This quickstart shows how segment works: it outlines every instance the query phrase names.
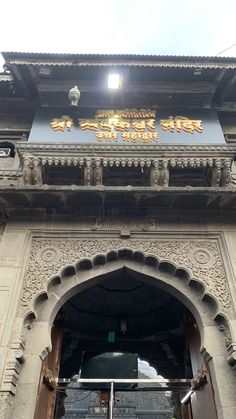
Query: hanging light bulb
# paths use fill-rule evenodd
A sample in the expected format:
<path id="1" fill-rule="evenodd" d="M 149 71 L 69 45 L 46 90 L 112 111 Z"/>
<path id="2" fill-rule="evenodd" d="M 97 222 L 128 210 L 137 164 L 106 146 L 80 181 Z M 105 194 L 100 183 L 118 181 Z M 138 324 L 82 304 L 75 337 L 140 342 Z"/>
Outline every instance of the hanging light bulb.
<path id="1" fill-rule="evenodd" d="M 127 332 L 127 321 L 124 319 L 120 321 L 120 331 L 121 331 L 123 335 Z"/>

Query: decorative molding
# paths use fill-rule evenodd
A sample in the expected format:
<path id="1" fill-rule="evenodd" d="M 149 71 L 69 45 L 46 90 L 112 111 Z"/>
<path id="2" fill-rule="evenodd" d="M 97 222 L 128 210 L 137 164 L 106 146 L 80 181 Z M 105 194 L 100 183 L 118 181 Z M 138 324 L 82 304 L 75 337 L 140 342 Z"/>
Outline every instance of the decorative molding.
<path id="1" fill-rule="evenodd" d="M 201 68 L 209 68 L 236 69 L 236 63 L 232 62 L 231 63 L 221 62 L 209 62 L 210 60 L 206 60 L 207 62 L 203 63 L 199 61 L 192 62 L 186 61 L 178 62 L 180 61 L 149 61 L 133 59 L 127 59 L 125 62 L 122 55 L 119 60 L 119 54 L 114 61 L 105 60 L 101 57 L 101 61 L 92 61 L 93 57 L 91 57 L 91 60 L 86 60 L 84 61 L 80 59 L 76 62 L 74 58 L 65 60 L 59 58 L 54 60 L 56 61 L 44 59 L 40 60 L 38 58 L 22 59 L 10 59 L 8 64 L 21 65 L 48 66 L 59 66 L 66 67 L 64 66 L 77 67 L 111 67 L 115 66 L 136 67 L 143 67 L 166 68 L 194 68 L 192 69 Z"/>
<path id="2" fill-rule="evenodd" d="M 31 184 L 38 185 L 42 185 L 43 181 L 43 166 L 78 166 L 84 169 L 84 186 L 90 186 L 94 185 L 99 186 L 102 182 L 103 173 L 102 169 L 109 167 L 119 167 L 124 168 L 139 167 L 142 172 L 144 168 L 151 169 L 151 186 L 168 186 L 169 174 L 170 169 L 176 168 L 183 170 L 190 168 L 199 169 L 206 168 L 211 171 L 211 187 L 228 186 L 230 181 L 230 170 L 233 159 L 226 158 L 193 157 L 175 157 L 173 156 L 165 158 L 123 157 L 98 157 L 94 158 L 86 157 L 75 157 L 70 155 L 66 156 L 53 155 L 33 156 L 27 155 L 22 155 L 23 173 L 23 177 L 26 185 Z"/>
<path id="3" fill-rule="evenodd" d="M 20 154 L 25 151 L 26 152 L 30 151 L 35 152 L 39 151 L 44 153 L 53 152 L 60 152 L 62 153 L 71 151 L 92 153 L 97 152 L 136 152 L 149 152 L 153 153 L 153 151 L 157 152 L 167 152 L 169 156 L 170 152 L 183 154 L 183 152 L 190 153 L 209 153 L 212 155 L 215 153 L 236 153 L 236 145 L 222 144 L 184 145 L 163 144 L 149 145 L 114 145 L 90 144 L 64 143 L 36 143 L 24 142 L 16 144 L 16 147 Z"/>
<path id="4" fill-rule="evenodd" d="M 195 391 L 202 387 L 203 385 L 207 383 L 207 377 L 208 369 L 204 366 L 200 368 L 197 373 L 193 378 L 191 381 L 191 390 Z"/>
<path id="5" fill-rule="evenodd" d="M 7 415 L 9 411 L 13 404 L 14 397 L 16 393 L 17 385 L 18 380 L 21 368 L 21 364 L 25 361 L 24 352 L 25 346 L 23 341 L 19 341 L 12 343 L 11 347 L 8 352 L 7 361 L 4 370 L 4 374 L 2 384 L 0 390 L 0 418 L 8 417 Z"/>
<path id="6" fill-rule="evenodd" d="M 22 175 L 22 170 L 18 169 L 20 170 L 12 170 L 8 169 L 6 170 L 0 170 L 0 177 L 21 177 Z"/>
<path id="7" fill-rule="evenodd" d="M 96 216 L 95 222 L 91 228 L 93 230 L 105 229 L 105 230 L 109 229 L 121 230 L 125 229 L 132 230 L 140 230 L 144 231 L 155 230 L 158 228 L 158 221 L 156 217 L 141 217 L 137 216 L 133 217 L 123 216 L 115 216 L 110 215 L 106 216 Z M 83 220 L 88 223 L 89 222 L 89 218 Z"/>
<path id="8" fill-rule="evenodd" d="M 21 321 L 15 321 L 11 339 L 9 346 L 4 372 L 2 383 L 0 389 L 0 417 L 6 418 L 10 418 L 9 413 L 14 401 L 14 397 L 16 393 L 18 380 L 21 369 L 21 365 L 24 363 L 25 359 L 24 353 L 25 349 L 25 345 L 27 336 L 27 328 L 23 326 Z"/>
<path id="9" fill-rule="evenodd" d="M 42 370 L 43 376 L 43 381 L 45 384 L 49 389 L 51 391 L 55 390 L 57 387 L 57 377 L 55 377 L 52 371 L 48 366 L 47 364 L 45 365 L 44 365 Z"/>
<path id="10" fill-rule="evenodd" d="M 7 391 L 1 391 L 0 389 L 0 418 L 5 418 L 7 417 L 7 413 L 12 406 L 13 404 L 13 396 Z"/>
<path id="11" fill-rule="evenodd" d="M 231 303 L 230 295 L 224 270 L 223 263 L 218 245 L 217 239 L 170 239 L 166 240 L 160 239 L 145 240 L 129 239 L 125 240 L 119 239 L 99 239 L 83 240 L 63 238 L 34 238 L 26 272 L 26 275 L 21 300 L 21 311 L 25 312 L 30 308 L 35 297 L 43 292 L 47 292 L 47 286 L 51 278 L 57 276 L 62 268 L 75 263 L 83 258 L 93 259 L 96 255 L 106 254 L 111 251 L 119 251 L 119 249 L 129 249 L 132 251 L 139 251 L 146 255 L 152 255 L 160 261 L 168 262 L 172 263 L 179 268 L 185 269 L 191 273 L 193 279 L 198 281 L 205 286 L 205 291 L 213 295 L 219 303 L 223 311 L 227 311 L 230 307 Z"/>
<path id="12" fill-rule="evenodd" d="M 224 324 L 220 324 L 218 327 L 221 332 L 223 333 L 225 342 L 225 345 L 227 349 L 228 351 L 229 349 L 230 348 L 232 344 L 232 340 L 230 332 L 228 327 Z"/>

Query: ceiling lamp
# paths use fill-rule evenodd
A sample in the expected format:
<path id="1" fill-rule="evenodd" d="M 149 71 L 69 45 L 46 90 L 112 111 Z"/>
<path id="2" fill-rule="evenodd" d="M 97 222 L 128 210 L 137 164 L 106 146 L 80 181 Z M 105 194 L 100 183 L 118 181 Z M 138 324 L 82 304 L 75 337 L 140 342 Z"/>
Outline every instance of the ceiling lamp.
<path id="1" fill-rule="evenodd" d="M 127 332 L 127 321 L 124 319 L 120 321 L 120 331 L 121 331 L 123 335 Z"/>
<path id="2" fill-rule="evenodd" d="M 120 74 L 116 73 L 113 73 L 108 75 L 108 88 L 111 89 L 119 89 L 121 86 L 121 78 Z"/>

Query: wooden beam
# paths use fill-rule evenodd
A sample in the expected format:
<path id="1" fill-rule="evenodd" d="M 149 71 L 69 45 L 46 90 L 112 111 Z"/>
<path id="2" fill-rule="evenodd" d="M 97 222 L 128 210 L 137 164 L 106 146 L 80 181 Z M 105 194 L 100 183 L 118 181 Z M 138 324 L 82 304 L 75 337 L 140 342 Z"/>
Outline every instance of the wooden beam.
<path id="1" fill-rule="evenodd" d="M 31 92 L 30 91 L 27 84 L 23 78 L 19 69 L 16 65 L 11 65 L 11 67 L 10 69 L 13 75 L 15 81 L 17 86 L 17 83 L 23 87 L 26 97 L 30 97 L 31 96 Z"/>
<path id="2" fill-rule="evenodd" d="M 220 104 L 227 98 L 234 86 L 236 82 L 236 74 L 234 73 L 230 79 L 222 90 L 217 99 Z"/>
<path id="3" fill-rule="evenodd" d="M 212 109 L 217 111 L 220 112 L 236 112 L 236 102 L 224 101 L 221 105 L 217 104 L 213 104 L 213 105 Z"/>
<path id="4" fill-rule="evenodd" d="M 214 80 L 215 89 L 214 90 L 209 98 L 209 105 L 212 105 L 212 101 L 214 100 L 214 96 L 215 96 L 220 84 L 220 83 L 224 77 L 226 73 L 226 69 L 225 68 L 223 69 L 218 69 L 216 76 Z"/>
<path id="5" fill-rule="evenodd" d="M 82 93 L 79 104 L 79 108 L 98 108 L 102 107 L 104 109 L 111 108 L 124 108 L 135 107 L 139 108 L 148 107 L 152 108 L 157 106 L 160 107 L 162 106 L 171 108 L 179 106 L 193 108 L 193 94 L 167 95 L 155 93 L 146 94 L 146 93 L 139 92 L 139 94 L 127 94 L 126 92 L 122 95 L 116 94 L 118 95 L 113 94 L 109 95 L 109 91 L 107 94 L 102 94 Z M 58 93 L 52 94 L 45 93 L 40 95 L 40 101 L 42 106 L 63 107 L 69 106 L 69 103 L 67 99 L 67 95 Z M 199 94 L 194 96 L 194 105 L 196 109 L 208 102 L 207 95 Z"/>
<path id="6" fill-rule="evenodd" d="M 198 94 L 202 94 L 207 93 L 214 94 L 216 88 L 214 83 L 195 81 L 197 82 L 182 82 L 184 81 L 177 82 L 173 81 L 155 82 L 149 82 L 146 81 L 138 83 L 126 83 L 120 91 L 126 93 L 148 93 L 162 93 L 171 94 L 180 93 L 191 94 L 195 93 Z M 75 85 L 77 85 L 82 93 L 86 92 L 90 93 L 99 93 L 107 91 L 109 92 L 109 90 L 105 84 L 98 81 L 90 80 L 92 81 L 73 80 L 59 81 L 53 80 L 36 84 L 39 94 L 44 93 L 54 93 L 67 92 Z"/>

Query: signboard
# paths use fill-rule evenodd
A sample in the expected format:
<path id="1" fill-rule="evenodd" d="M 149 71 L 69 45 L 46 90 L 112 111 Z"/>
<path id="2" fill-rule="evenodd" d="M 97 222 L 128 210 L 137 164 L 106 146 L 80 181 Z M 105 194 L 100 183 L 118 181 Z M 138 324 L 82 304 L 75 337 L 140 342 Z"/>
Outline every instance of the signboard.
<path id="1" fill-rule="evenodd" d="M 216 112 L 209 110 L 175 109 L 165 109 L 156 111 L 149 109 L 100 110 L 96 111 L 83 109 L 67 109 L 63 113 L 61 109 L 44 109 L 37 110 L 34 120 L 29 139 L 32 142 L 60 142 L 84 144 L 86 143 L 107 144 L 156 144 L 160 143 L 185 144 L 225 143 L 223 134 Z"/>

